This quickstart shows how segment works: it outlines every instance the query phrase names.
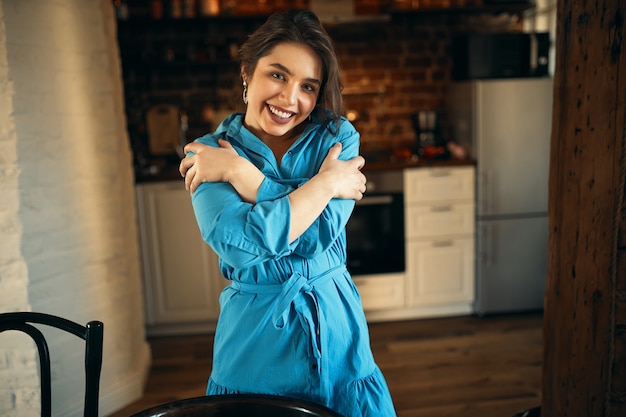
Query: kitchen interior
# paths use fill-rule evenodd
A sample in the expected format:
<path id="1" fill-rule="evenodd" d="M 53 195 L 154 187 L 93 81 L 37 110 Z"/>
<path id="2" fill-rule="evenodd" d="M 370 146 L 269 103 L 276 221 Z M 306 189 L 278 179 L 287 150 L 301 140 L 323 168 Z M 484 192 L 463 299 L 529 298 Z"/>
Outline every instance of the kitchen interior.
<path id="1" fill-rule="evenodd" d="M 486 0 L 376 0 L 350 1 L 302 0 L 179 0 L 115 1 L 129 138 L 133 149 L 145 298 L 146 330 L 156 356 L 161 342 L 171 344 L 212 333 L 219 311 L 217 296 L 226 283 L 220 276 L 215 255 L 200 238 L 188 197 L 176 168 L 185 144 L 215 128 L 228 113 L 243 110 L 236 48 L 272 11 L 290 7 L 308 7 L 319 14 L 334 42 L 343 72 L 345 114 L 361 134 L 361 150 L 367 161 L 368 193 L 357 205 L 347 228 L 349 269 L 360 292 L 375 344 L 375 336 L 401 324 L 436 323 L 438 319 L 450 319 L 447 325 L 469 325 L 467 320 L 512 320 L 500 328 L 505 334 L 526 318 L 540 322 L 547 267 L 548 214 L 548 174 L 552 108 L 551 47 L 553 36 L 548 26 L 538 31 L 536 22 L 555 13 L 549 2 Z M 526 401 L 539 402 L 535 394 L 525 393 Z M 537 327 L 531 339 L 539 344 Z"/>

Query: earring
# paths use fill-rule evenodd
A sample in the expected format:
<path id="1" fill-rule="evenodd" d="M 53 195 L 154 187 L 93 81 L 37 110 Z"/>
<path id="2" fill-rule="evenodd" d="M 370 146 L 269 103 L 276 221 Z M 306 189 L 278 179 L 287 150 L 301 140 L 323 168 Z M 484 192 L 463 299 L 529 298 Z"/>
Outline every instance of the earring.
<path id="1" fill-rule="evenodd" d="M 247 83 L 245 80 L 243 83 L 243 92 L 242 97 L 244 104 L 248 104 L 247 89 Z"/>

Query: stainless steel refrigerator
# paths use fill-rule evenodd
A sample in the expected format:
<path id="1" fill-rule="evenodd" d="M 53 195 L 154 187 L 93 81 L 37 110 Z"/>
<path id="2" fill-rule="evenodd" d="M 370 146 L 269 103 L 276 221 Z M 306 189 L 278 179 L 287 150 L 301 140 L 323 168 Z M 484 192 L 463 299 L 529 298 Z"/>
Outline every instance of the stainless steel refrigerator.
<path id="1" fill-rule="evenodd" d="M 542 309 L 547 271 L 548 213 L 548 183 L 553 91 L 551 78 L 526 78 L 516 79 L 478 80 L 456 83 L 451 86 L 447 102 L 452 139 L 468 147 L 477 164 L 476 190 L 476 287 L 475 312 L 479 315 Z"/>

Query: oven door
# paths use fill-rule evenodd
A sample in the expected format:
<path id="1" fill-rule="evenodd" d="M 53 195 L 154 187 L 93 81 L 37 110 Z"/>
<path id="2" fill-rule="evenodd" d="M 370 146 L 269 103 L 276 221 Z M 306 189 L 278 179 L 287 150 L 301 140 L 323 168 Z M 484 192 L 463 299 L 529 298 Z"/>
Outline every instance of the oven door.
<path id="1" fill-rule="evenodd" d="M 388 193 L 368 194 L 361 200 L 356 203 L 353 213 L 346 226 L 347 238 L 347 268 L 353 276 L 391 273 L 405 271 L 404 205 L 402 192 L 390 192 Z"/>

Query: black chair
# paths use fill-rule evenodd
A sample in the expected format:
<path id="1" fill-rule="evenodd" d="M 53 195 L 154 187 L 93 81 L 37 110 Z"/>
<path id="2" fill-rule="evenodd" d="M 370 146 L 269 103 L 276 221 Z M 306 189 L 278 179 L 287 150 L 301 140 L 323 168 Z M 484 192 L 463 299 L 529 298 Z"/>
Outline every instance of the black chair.
<path id="1" fill-rule="evenodd" d="M 84 404 L 84 417 L 93 417 L 98 415 L 99 386 L 102 361 L 103 341 L 103 323 L 98 321 L 91 321 L 84 326 L 63 318 L 43 313 L 29 312 L 11 312 L 0 314 L 0 332 L 11 330 L 21 331 L 28 334 L 34 341 L 38 348 L 40 368 L 41 410 L 41 417 L 51 417 L 52 413 L 51 398 L 51 375 L 50 356 L 48 346 L 44 334 L 32 324 L 40 324 L 63 330 L 85 340 L 86 344 L 85 363 L 85 378 L 86 382 Z"/>
<path id="2" fill-rule="evenodd" d="M 541 415 L 541 407 L 533 407 L 535 408 L 528 409 L 518 413 L 513 416 L 514 417 L 540 417 Z"/>
<path id="3" fill-rule="evenodd" d="M 234 417 L 343 417 L 327 407 L 312 402 L 283 396 L 259 394 L 231 394 L 229 395 L 213 395 L 186 399 L 167 403 L 153 407 L 133 415 L 132 417 L 221 417 L 225 416 Z"/>

